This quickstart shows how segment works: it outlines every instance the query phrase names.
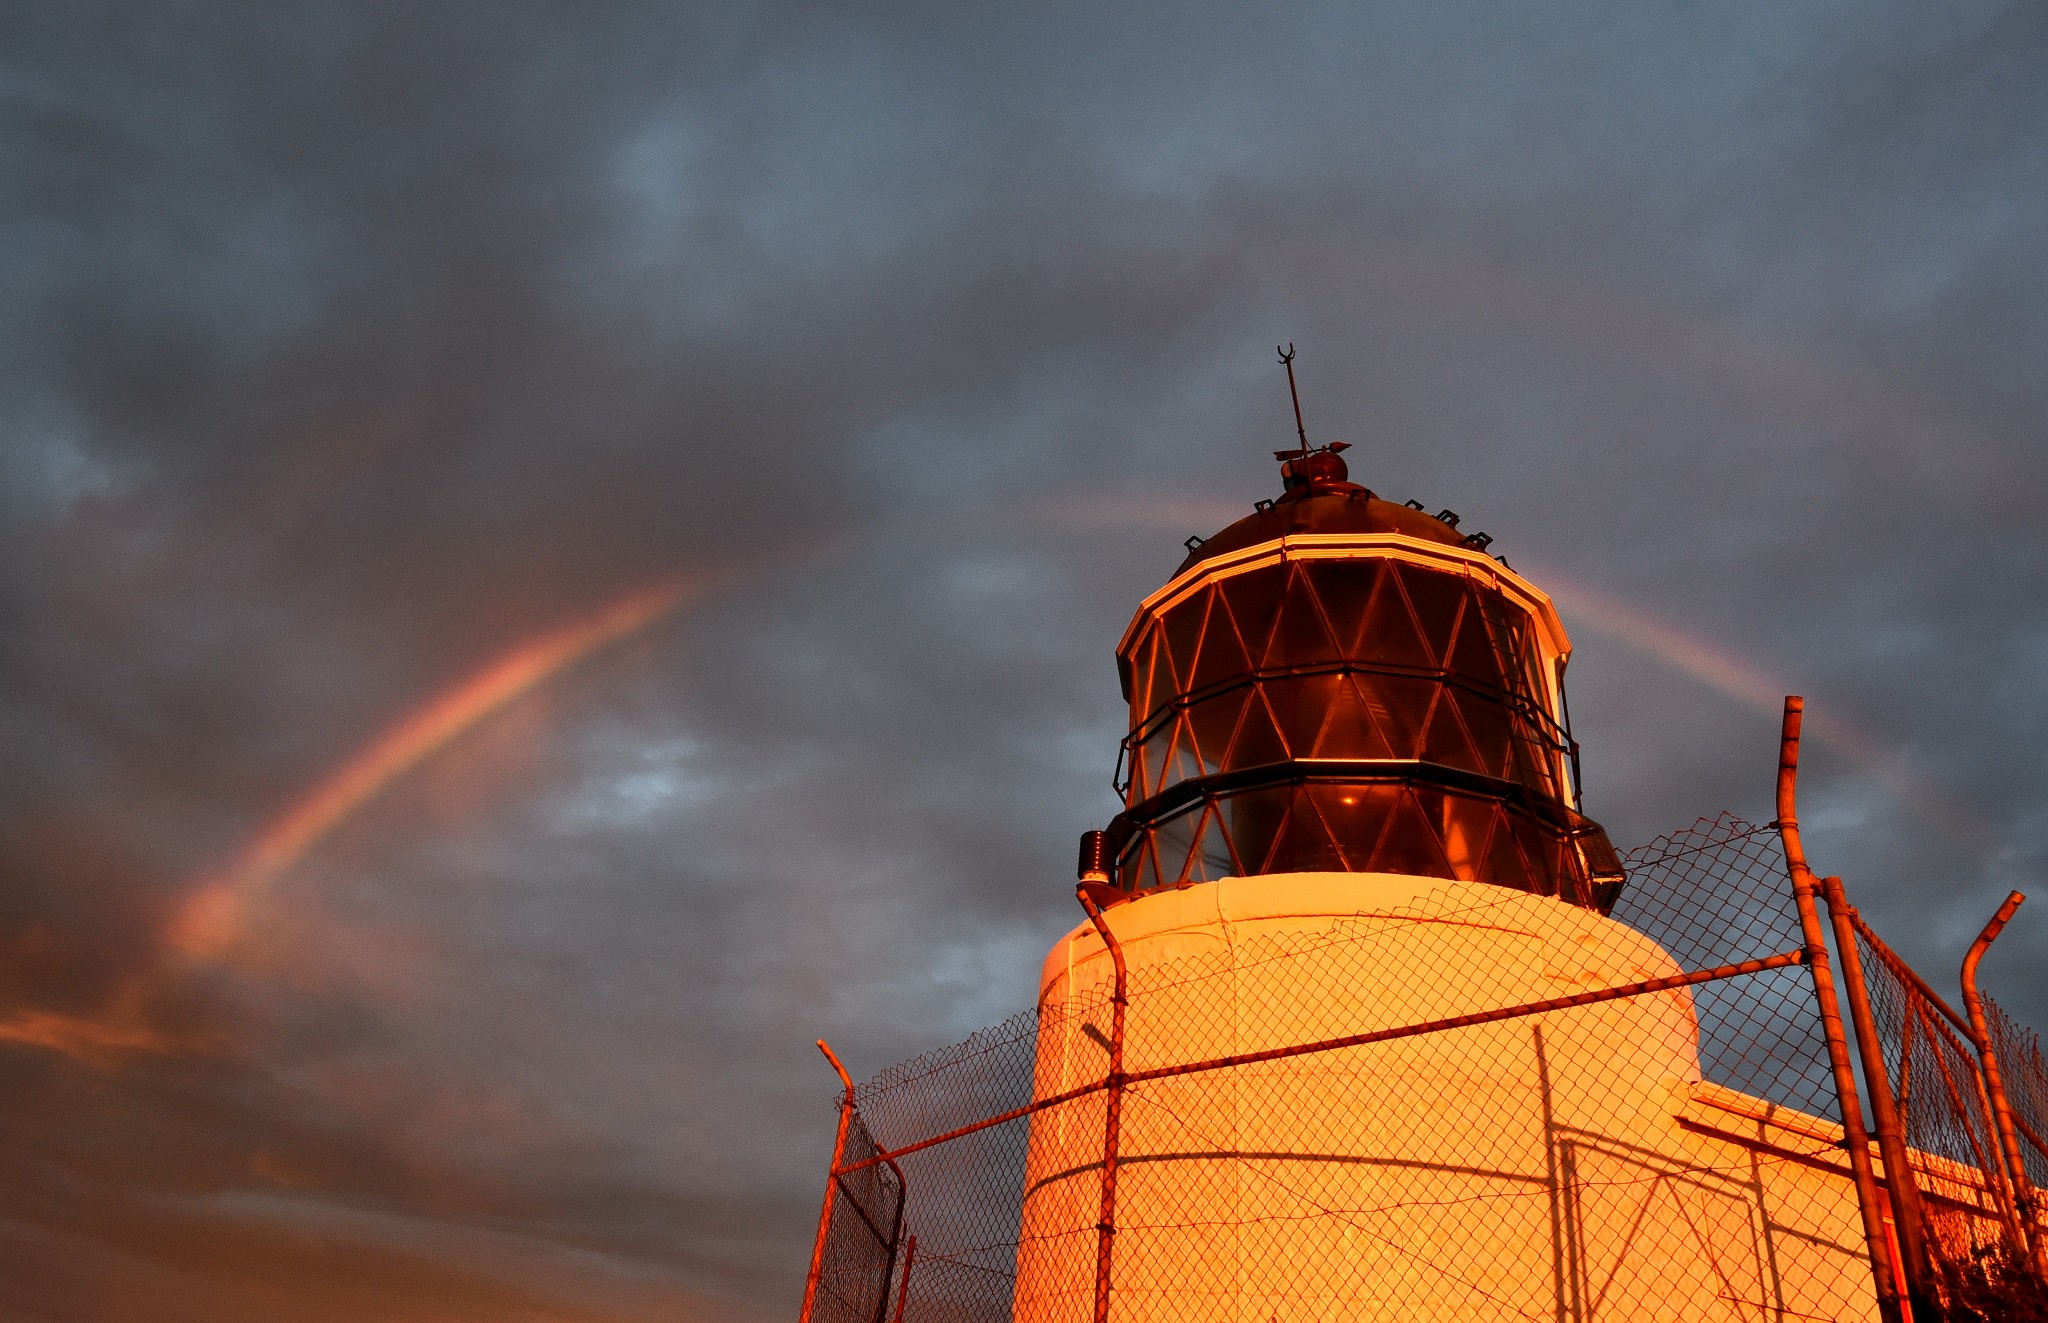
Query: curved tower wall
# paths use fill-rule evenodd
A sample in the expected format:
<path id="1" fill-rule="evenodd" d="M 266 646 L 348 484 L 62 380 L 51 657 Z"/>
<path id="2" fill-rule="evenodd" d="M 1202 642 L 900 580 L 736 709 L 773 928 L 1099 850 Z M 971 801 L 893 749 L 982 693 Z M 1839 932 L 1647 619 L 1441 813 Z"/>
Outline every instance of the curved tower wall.
<path id="1" fill-rule="evenodd" d="M 1352 1048 L 1147 1082 L 1128 1089 L 1122 1111 L 1114 1275 L 1118 1318 L 1317 1319 L 1363 1315 L 1426 1318 L 1553 1316 L 1559 1288 L 1558 1136 L 1624 1151 L 1669 1151 L 1679 1140 L 1675 1118 L 1700 1069 L 1691 996 L 1676 991 Z M 1394 874 L 1302 873 L 1228 879 L 1142 897 L 1106 911 L 1130 969 L 1124 1069 L 1132 1071 L 1450 1017 L 1680 972 L 1663 949 L 1631 928 L 1581 907 L 1503 887 Z M 1030 1136 L 1016 1303 L 1017 1318 L 1088 1319 L 1094 1282 L 1103 1113 L 1100 1102 L 1041 1112 Z M 1093 927 L 1083 924 L 1054 947 L 1043 966 L 1036 1095 L 1044 1097 L 1103 1077 L 1112 965 Z"/>

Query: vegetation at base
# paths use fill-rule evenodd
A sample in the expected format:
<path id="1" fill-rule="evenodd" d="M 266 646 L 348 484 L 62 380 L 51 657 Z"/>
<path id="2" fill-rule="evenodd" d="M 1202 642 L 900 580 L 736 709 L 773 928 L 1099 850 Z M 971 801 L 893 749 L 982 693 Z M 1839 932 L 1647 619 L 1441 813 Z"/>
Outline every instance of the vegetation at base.
<path id="1" fill-rule="evenodd" d="M 2048 1284 L 2032 1272 L 2022 1257 L 1997 1248 L 1983 1246 L 1968 1263 L 1947 1266 L 1941 1275 L 1946 1302 L 1937 1323 L 2048 1323 Z"/>

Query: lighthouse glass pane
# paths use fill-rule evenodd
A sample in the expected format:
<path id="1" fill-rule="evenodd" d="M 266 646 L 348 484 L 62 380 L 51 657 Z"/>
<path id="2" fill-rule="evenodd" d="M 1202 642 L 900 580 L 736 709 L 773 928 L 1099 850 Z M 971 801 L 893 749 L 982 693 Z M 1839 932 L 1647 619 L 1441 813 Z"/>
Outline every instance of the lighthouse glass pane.
<path id="1" fill-rule="evenodd" d="M 1388 759 L 1403 756 L 1390 745 L 1356 676 L 1338 676 L 1320 731 L 1317 736 L 1312 756 L 1324 759 Z"/>
<path id="2" fill-rule="evenodd" d="M 1224 770 L 1226 754 L 1236 733 L 1247 698 L 1251 695 L 1250 687 L 1241 687 L 1192 705 L 1188 717 L 1194 749 L 1204 774 Z"/>
<path id="3" fill-rule="evenodd" d="M 1434 662 L 1397 575 L 1388 574 L 1374 598 L 1358 639 L 1355 656 L 1362 661 L 1419 670 L 1433 669 Z"/>
<path id="4" fill-rule="evenodd" d="M 1284 566 L 1275 566 L 1238 575 L 1224 581 L 1220 591 L 1239 637 L 1245 646 L 1250 664 L 1256 667 L 1264 664 L 1278 611 L 1286 571 Z"/>
<path id="5" fill-rule="evenodd" d="M 1265 664 L 1267 669 L 1300 667 L 1331 663 L 1340 659 L 1337 645 L 1325 621 L 1323 612 L 1304 566 L 1298 564 L 1290 567 L 1290 578 Z"/>
<path id="6" fill-rule="evenodd" d="M 1469 771 L 1486 773 L 1487 769 L 1482 763 L 1462 720 L 1456 696 L 1449 690 L 1440 695 L 1432 713 L 1420 756 L 1425 761 Z"/>
<path id="7" fill-rule="evenodd" d="M 1227 610 L 1218 596 L 1204 628 L 1195 665 L 1191 691 L 1199 691 L 1247 674 L 1250 668 L 1249 662 Z"/>
<path id="8" fill-rule="evenodd" d="M 1303 565 L 1334 634 L 1340 653 L 1350 656 L 1357 656 L 1361 630 L 1377 587 L 1381 584 L 1387 567 L 1384 561 L 1374 560 L 1322 560 L 1307 562 Z"/>
<path id="9" fill-rule="evenodd" d="M 1284 761 L 1289 754 L 1269 701 L 1270 694 L 1267 686 L 1257 685 L 1247 690 L 1247 702 L 1232 745 L 1225 757 L 1229 770 L 1265 766 Z"/>
<path id="10" fill-rule="evenodd" d="M 1464 727 L 1472 742 L 1477 770 L 1484 774 L 1505 779 L 1516 779 L 1511 755 L 1512 725 L 1509 710 L 1499 699 L 1457 688 L 1448 688 L 1446 698 L 1459 708 Z"/>
<path id="11" fill-rule="evenodd" d="M 1170 656 L 1175 691 L 1184 695 L 1191 690 L 1194 662 L 1209 599 L 1213 590 L 1205 589 L 1195 593 L 1167 613 L 1165 619 L 1165 644 Z"/>
<path id="12" fill-rule="evenodd" d="M 1443 665 L 1448 660 L 1452 635 L 1470 593 L 1470 583 L 1462 577 L 1401 564 L 1398 568 L 1401 583 L 1434 664 Z"/>

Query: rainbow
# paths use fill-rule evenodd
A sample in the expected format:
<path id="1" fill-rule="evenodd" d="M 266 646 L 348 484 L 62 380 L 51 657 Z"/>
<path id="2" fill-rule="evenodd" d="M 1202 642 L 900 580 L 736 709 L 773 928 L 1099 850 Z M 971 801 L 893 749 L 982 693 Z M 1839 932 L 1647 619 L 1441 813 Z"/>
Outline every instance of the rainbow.
<path id="1" fill-rule="evenodd" d="M 1528 577 L 1548 588 L 1562 614 L 1618 638 L 1743 707 L 1776 720 L 1781 714 L 1787 688 L 1751 663 L 1655 616 L 1641 607 L 1569 579 L 1546 567 L 1531 570 Z M 1833 714 L 1809 709 L 1804 724 L 1808 737 L 1862 767 L 1908 815 L 1935 834 L 1981 858 L 1998 848 L 1996 830 L 1966 805 L 1927 778 L 1904 757 Z"/>
<path id="2" fill-rule="evenodd" d="M 261 829 L 226 865 L 187 896 L 169 924 L 170 946 L 188 957 L 214 957 L 233 943 L 246 905 L 345 820 L 417 765 L 499 709 L 603 647 L 637 632 L 677 610 L 699 584 L 678 576 L 636 590 L 588 616 L 521 643 L 409 713 L 370 742 Z"/>

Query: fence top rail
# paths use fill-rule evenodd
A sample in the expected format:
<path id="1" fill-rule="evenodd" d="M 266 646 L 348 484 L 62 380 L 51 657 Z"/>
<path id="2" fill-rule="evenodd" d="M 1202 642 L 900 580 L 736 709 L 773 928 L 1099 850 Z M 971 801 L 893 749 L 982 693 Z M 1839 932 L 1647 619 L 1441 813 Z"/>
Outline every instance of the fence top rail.
<path id="1" fill-rule="evenodd" d="M 1508 1020 L 1691 986 L 1803 964 L 1808 956 L 1800 949 L 1716 968 L 1620 985 L 1479 1012 L 1281 1047 L 1169 1065 L 1122 1075 L 1121 1083 L 1136 1083 L 1335 1050 Z M 887 1150 L 834 1170 L 834 1176 L 841 1176 L 904 1157 L 1107 1089 L 1111 1082 L 1106 1076 L 933 1136 Z"/>

